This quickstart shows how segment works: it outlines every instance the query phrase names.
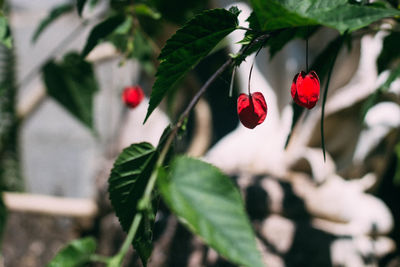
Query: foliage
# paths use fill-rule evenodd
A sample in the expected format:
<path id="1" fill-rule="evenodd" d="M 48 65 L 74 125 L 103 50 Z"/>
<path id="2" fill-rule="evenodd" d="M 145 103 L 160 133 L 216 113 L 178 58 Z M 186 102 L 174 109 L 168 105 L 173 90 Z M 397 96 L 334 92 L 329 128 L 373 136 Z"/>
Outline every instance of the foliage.
<path id="1" fill-rule="evenodd" d="M 362 29 L 372 31 L 378 29 L 383 18 L 392 18 L 400 15 L 400 11 L 389 6 L 373 4 L 369 5 L 352 3 L 346 0 L 331 1 L 321 0 L 296 1 L 292 0 L 250 0 L 254 11 L 248 19 L 250 30 L 238 25 L 239 9 L 211 9 L 192 15 L 203 8 L 206 0 L 189 1 L 177 0 L 169 1 L 153 0 L 136 2 L 125 0 L 112 0 L 109 9 L 92 29 L 81 53 L 68 52 L 59 63 L 52 58 L 42 68 L 43 78 L 47 88 L 47 94 L 63 106 L 77 119 L 93 131 L 93 99 L 98 88 L 92 65 L 85 61 L 85 57 L 99 44 L 107 41 L 112 43 L 125 59 L 136 58 L 150 74 L 154 70 L 154 55 L 158 53 L 156 41 L 142 22 L 143 18 L 159 23 L 167 21 L 181 24 L 187 16 L 191 17 L 165 44 L 158 58 L 159 64 L 155 78 L 145 122 L 163 100 L 182 80 L 202 60 L 230 33 L 236 30 L 246 30 L 245 37 L 239 44 L 242 48 L 221 66 L 198 91 L 176 122 L 167 128 L 156 147 L 148 143 L 133 144 L 122 151 L 116 160 L 108 181 L 110 200 L 123 230 L 127 232 L 127 238 L 116 255 L 101 259 L 110 266 L 119 266 L 132 243 L 145 265 L 152 252 L 152 234 L 159 196 L 186 227 L 224 257 L 233 263 L 246 266 L 264 266 L 256 245 L 255 236 L 247 217 L 239 191 L 230 179 L 214 166 L 196 159 L 178 155 L 171 149 L 177 135 L 183 131 L 190 112 L 207 89 L 223 72 L 241 64 L 250 55 L 263 47 L 268 47 L 271 58 L 294 38 L 307 39 L 323 27 L 335 28 L 340 35 L 328 44 L 317 57 L 311 68 L 317 72 L 325 89 L 322 105 L 321 127 L 322 145 L 324 150 L 323 132 L 324 110 L 329 82 L 336 58 L 345 43 L 355 38 L 351 33 Z M 14 103 L 16 91 L 14 81 L 10 30 L 6 17 L 0 17 L 0 53 L 4 54 L 8 72 L 0 77 L 0 114 L 1 118 L 0 137 L 0 167 L 4 168 L 5 156 L 8 148 L 16 150 L 17 122 Z M 95 240 L 90 237 L 70 242 L 52 261 L 48 266 L 78 266 L 100 259 L 94 253 L 96 246 Z M 393 30 L 385 38 L 382 52 L 377 62 L 379 73 L 389 69 L 389 77 L 377 91 L 383 94 L 400 75 L 398 42 L 399 34 Z M 33 42 L 58 18 L 75 9 L 80 17 L 88 1 L 76 0 L 76 7 L 68 4 L 57 7 L 39 24 L 33 36 Z M 292 130 L 304 110 L 294 107 Z M 1 211 L 0 218 L 1 224 L 6 216 Z M 95 5 L 97 1 L 91 0 L 90 5 Z"/>
<path id="2" fill-rule="evenodd" d="M 63 248 L 52 260 L 47 266 L 50 267 L 75 267 L 84 266 L 84 264 L 89 262 L 91 255 L 93 255 L 96 249 L 96 243 L 94 239 L 90 237 L 80 239 L 72 241 Z"/>
<path id="3" fill-rule="evenodd" d="M 110 199 L 124 231 L 128 232 L 133 220 L 134 215 L 138 212 L 143 212 L 138 209 L 138 205 L 152 172 L 156 162 L 158 152 L 150 143 L 134 144 L 124 150 L 116 160 L 109 179 L 109 189 Z M 154 205 L 149 214 L 145 213 L 145 219 L 139 227 L 138 233 L 133 241 L 133 245 L 138 252 L 143 262 L 146 262 L 151 253 L 152 247 L 152 227 L 154 223 L 156 208 L 157 210 L 156 201 L 152 201 Z"/>
<path id="4" fill-rule="evenodd" d="M 89 53 L 101 40 L 105 38 L 117 29 L 124 21 L 124 17 L 119 14 L 109 17 L 94 27 L 91 32 L 88 38 L 85 46 L 81 54 L 81 55 L 84 59 Z"/>
<path id="5" fill-rule="evenodd" d="M 273 30 L 292 27 L 296 27 L 312 25 L 322 25 L 336 29 L 342 34 L 347 31 L 351 32 L 366 26 L 373 22 L 386 17 L 400 15 L 400 11 L 392 8 L 350 4 L 347 0 L 326 1 L 322 0 L 307 0 L 303 1 L 289 0 L 282 1 L 272 0 L 252 0 L 251 2 L 259 20 L 263 22 L 260 29 L 267 30 Z"/>
<path id="6" fill-rule="evenodd" d="M 68 3 L 68 4 L 61 5 L 53 9 L 47 17 L 43 20 L 41 22 L 33 35 L 32 40 L 34 42 L 38 39 L 39 35 L 53 22 L 61 16 L 67 13 L 72 11 L 74 6 L 73 5 Z"/>
<path id="7" fill-rule="evenodd" d="M 61 63 L 57 63 L 53 61 L 49 61 L 43 68 L 43 75 L 47 90 L 47 93 L 68 110 L 68 111 L 85 125 L 91 129 L 93 129 L 93 97 L 98 89 L 97 84 L 91 64 L 85 61 L 76 53 L 70 53 L 66 55 Z"/>
<path id="8" fill-rule="evenodd" d="M 168 40 L 159 57 L 160 63 L 156 76 L 157 78 L 151 94 L 149 106 L 145 120 L 146 121 L 153 111 L 158 105 L 169 91 L 180 81 L 187 72 L 191 69 L 203 58 L 227 35 L 235 29 L 238 23 L 236 15 L 226 10 L 220 9 L 213 9 L 215 10 L 206 11 L 198 15 L 186 24 L 179 30 Z"/>
<path id="9" fill-rule="evenodd" d="M 196 159 L 184 157 L 176 157 L 172 163 L 168 174 L 163 170 L 158 180 L 161 192 L 164 199 L 172 210 L 190 230 L 201 237 L 208 244 L 221 254 L 235 263 L 246 266 L 263 266 L 259 252 L 257 251 L 255 239 L 252 229 L 245 213 L 244 206 L 239 192 L 230 179 L 222 173 L 219 169 L 211 165 Z"/>

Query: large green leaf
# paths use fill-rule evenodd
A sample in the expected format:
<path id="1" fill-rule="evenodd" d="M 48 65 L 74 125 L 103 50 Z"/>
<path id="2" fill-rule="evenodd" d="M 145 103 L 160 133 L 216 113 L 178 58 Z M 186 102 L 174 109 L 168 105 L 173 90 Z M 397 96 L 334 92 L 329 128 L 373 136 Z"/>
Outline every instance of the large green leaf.
<path id="1" fill-rule="evenodd" d="M 170 208 L 191 231 L 198 235 L 209 245 L 229 260 L 236 264 L 255 267 L 258 266 L 263 266 L 259 251 L 257 250 L 255 238 L 252 228 L 247 217 L 240 193 L 231 180 L 215 167 L 209 164 L 196 159 L 185 157 L 179 157 L 174 159 L 171 165 L 169 174 L 166 174 L 161 168 L 158 183 L 163 198 Z"/>
<path id="2" fill-rule="evenodd" d="M 69 12 L 73 10 L 74 6 L 72 4 L 68 3 L 56 7 L 53 9 L 51 11 L 47 17 L 41 21 L 35 32 L 32 37 L 32 41 L 35 42 L 39 36 L 51 23 L 64 14 Z"/>
<path id="3" fill-rule="evenodd" d="M 167 93 L 181 80 L 186 73 L 190 70 L 202 59 L 227 35 L 231 32 L 236 29 L 238 21 L 236 15 L 224 9 L 214 9 L 203 12 L 195 17 L 179 30 L 168 40 L 159 57 L 161 63 L 157 71 L 155 84 L 153 86 L 145 122 L 152 112 L 159 104 Z"/>
<path id="4" fill-rule="evenodd" d="M 84 48 L 81 54 L 82 57 L 85 58 L 93 48 L 105 38 L 115 31 L 125 20 L 125 17 L 119 14 L 109 17 L 95 26 L 90 33 Z"/>
<path id="5" fill-rule="evenodd" d="M 61 63 L 57 63 L 53 61 L 48 62 L 43 68 L 44 81 L 46 85 L 48 94 L 57 101 L 79 120 L 88 127 L 92 129 L 93 127 L 93 98 L 98 89 L 97 84 L 91 64 L 85 61 L 76 53 L 71 53 L 66 55 Z"/>
<path id="6" fill-rule="evenodd" d="M 120 154 L 115 162 L 109 178 L 109 193 L 111 202 L 122 227 L 124 231 L 128 232 L 134 217 L 137 212 L 142 212 L 138 210 L 138 202 L 142 197 L 156 161 L 158 153 L 156 149 L 151 144 L 143 142 L 144 143 L 134 144 L 127 148 Z M 152 228 L 156 211 L 155 203 L 153 204 L 152 214 L 146 214 L 140 225 L 134 240 L 133 245 L 141 257 L 144 265 L 152 252 Z"/>
<path id="7" fill-rule="evenodd" d="M 52 260 L 46 267 L 80 267 L 86 266 L 85 264 L 89 262 L 91 254 L 92 256 L 96 249 L 96 243 L 94 239 L 90 237 L 85 237 L 87 238 L 78 239 L 71 242 L 62 249 Z"/>
<path id="8" fill-rule="evenodd" d="M 341 33 L 348 31 L 350 32 L 366 26 L 373 22 L 386 17 L 400 15 L 400 11 L 392 8 L 379 7 L 368 5 L 359 5 L 351 4 L 346 0 L 337 0 L 333 1 L 321 0 L 305 0 L 301 1 L 295 0 L 251 0 L 255 12 L 259 20 L 263 30 L 273 30 L 285 28 L 320 24 L 329 27 L 337 29 Z"/>

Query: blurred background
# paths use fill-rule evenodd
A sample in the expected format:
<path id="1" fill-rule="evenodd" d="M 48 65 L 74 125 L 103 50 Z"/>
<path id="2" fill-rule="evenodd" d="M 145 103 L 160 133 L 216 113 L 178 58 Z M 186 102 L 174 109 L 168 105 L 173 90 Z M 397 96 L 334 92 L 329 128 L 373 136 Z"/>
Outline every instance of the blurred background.
<path id="1" fill-rule="evenodd" d="M 237 70 L 233 85 L 233 96 L 228 97 L 232 76 L 227 71 L 213 84 L 191 114 L 187 128 L 177 144 L 176 151 L 204 158 L 232 176 L 242 191 L 248 213 L 256 231 L 267 266 L 400 266 L 399 248 L 400 178 L 398 167 L 400 111 L 399 106 L 400 80 L 394 80 L 383 92 L 375 93 L 389 77 L 389 71 L 379 71 L 376 62 L 383 48 L 384 31 L 361 31 L 355 33 L 339 54 L 332 76 L 325 111 L 325 141 L 327 160 L 323 158 L 320 133 L 321 100 L 313 110 L 303 113 L 294 128 L 286 150 L 285 143 L 291 130 L 293 111 L 290 88 L 294 75 L 305 68 L 305 42 L 301 37 L 291 39 L 278 53 L 264 48 L 256 58 L 251 84 L 253 91 L 260 91 L 266 96 L 268 111 L 266 122 L 252 131 L 240 126 L 236 111 L 236 100 L 239 93 L 246 92 L 249 72 L 254 56 L 249 57 Z M 241 11 L 239 25 L 248 26 L 245 20 L 252 11 L 248 3 L 222 0 L 170 1 L 150 0 L 162 18 L 138 18 L 142 35 L 144 42 L 135 44 L 133 51 L 117 45 L 124 42 L 116 36 L 98 45 L 86 58 L 92 64 L 98 88 L 93 101 L 93 126 L 88 127 L 46 93 L 42 68 L 50 59 L 61 60 L 66 53 L 83 49 L 92 28 L 102 20 L 110 7 L 108 1 L 94 1 L 84 7 L 82 17 L 73 9 L 54 20 L 36 40 L 32 39 L 40 24 L 56 7 L 75 3 L 74 1 L 48 0 L 33 1 L 10 0 L 8 14 L 14 42 L 15 72 L 18 93 L 16 97 L 16 113 L 20 122 L 16 141 L 19 161 L 13 165 L 2 165 L 6 184 L 5 203 L 9 210 L 3 241 L 3 266 L 45 266 L 60 248 L 75 238 L 92 235 L 98 240 L 100 254 L 113 255 L 125 238 L 108 200 L 107 181 L 113 162 L 122 149 L 136 142 L 147 141 L 155 145 L 165 127 L 176 119 L 194 94 L 228 57 L 229 53 L 238 52 L 244 32 L 235 31 L 189 74 L 179 86 L 143 125 L 157 63 L 156 58 L 167 39 L 187 20 L 204 9 L 237 5 Z M 154 233 L 155 247 L 149 266 L 231 266 L 210 249 L 206 248 L 172 217 L 161 202 Z M 313 63 L 338 34 L 335 30 L 320 27 L 313 30 L 309 41 L 309 61 Z M 147 97 L 136 109 L 127 109 L 120 100 L 123 87 L 140 84 Z M 141 266 L 137 255 L 132 250 L 125 266 Z"/>

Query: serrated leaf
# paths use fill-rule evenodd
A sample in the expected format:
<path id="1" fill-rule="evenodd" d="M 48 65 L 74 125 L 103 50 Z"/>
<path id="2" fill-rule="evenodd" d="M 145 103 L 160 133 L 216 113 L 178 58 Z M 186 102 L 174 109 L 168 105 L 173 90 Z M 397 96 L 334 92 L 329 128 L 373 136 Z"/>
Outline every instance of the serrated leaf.
<path id="1" fill-rule="evenodd" d="M 32 37 L 32 42 L 35 42 L 41 33 L 53 22 L 58 18 L 63 15 L 73 10 L 74 6 L 72 4 L 68 3 L 69 4 L 65 4 L 58 6 L 50 11 L 50 13 L 46 18 L 42 20 L 34 33 Z"/>
<path id="2" fill-rule="evenodd" d="M 81 122 L 86 126 L 93 130 L 93 99 L 94 95 L 98 90 L 97 84 L 91 64 L 85 61 L 76 53 L 70 53 L 66 55 L 61 63 L 57 63 L 53 61 L 48 62 L 43 68 L 43 76 L 48 95 L 55 99 L 59 103 Z"/>
<path id="3" fill-rule="evenodd" d="M 296 27 L 311 25 L 322 25 L 336 29 L 342 34 L 347 31 L 350 32 L 366 26 L 373 22 L 383 18 L 400 15 L 400 11 L 392 8 L 386 8 L 367 5 L 357 5 L 351 4 L 346 0 L 337 0 L 333 1 L 319 0 L 305 0 L 301 1 L 293 0 L 286 0 L 282 1 L 274 0 L 251 0 L 255 12 L 261 24 L 262 30 L 273 30 L 285 28 Z"/>
<path id="4" fill-rule="evenodd" d="M 74 240 L 64 247 L 52 260 L 46 267 L 75 267 L 86 266 L 85 264 L 89 262 L 91 255 L 95 253 L 96 247 L 96 241 L 91 237 L 88 237 L 80 239 Z"/>
<path id="5" fill-rule="evenodd" d="M 241 9 L 240 11 L 237 6 L 233 6 L 229 8 L 229 12 L 233 13 L 236 17 L 237 16 L 241 13 Z"/>
<path id="6" fill-rule="evenodd" d="M 77 2 L 76 1 L 78 15 L 81 16 L 82 14 L 82 12 L 84 8 L 85 4 L 87 0 L 76 0 Z"/>
<path id="7" fill-rule="evenodd" d="M 122 227 L 124 231 L 128 232 L 134 217 L 138 210 L 138 202 L 142 197 L 149 179 L 156 163 L 158 152 L 151 144 L 143 142 L 144 143 L 134 144 L 127 148 L 120 154 L 115 162 L 108 181 L 109 185 L 109 193 L 111 202 Z M 136 235 L 133 241 L 133 245 L 139 254 L 144 264 L 147 262 L 152 250 L 152 228 L 156 211 L 156 207 L 153 207 L 152 216 L 146 215 L 140 224 Z"/>
<path id="8" fill-rule="evenodd" d="M 146 121 L 155 108 L 158 106 L 164 97 L 183 77 L 191 69 L 213 49 L 222 39 L 236 28 L 238 22 L 237 17 L 232 13 L 223 9 L 214 9 L 203 12 L 192 19 L 180 29 L 168 40 L 161 52 L 159 59 L 161 63 L 157 71 L 155 84 L 153 86 L 148 109 L 145 121 Z"/>
<path id="9" fill-rule="evenodd" d="M 91 31 L 88 38 L 84 48 L 82 51 L 81 55 L 84 59 L 94 47 L 105 38 L 111 34 L 115 30 L 125 21 L 125 17 L 119 14 L 109 17 L 95 26 Z"/>
<path id="10" fill-rule="evenodd" d="M 232 262 L 240 265 L 256 267 L 257 266 L 264 266 L 257 248 L 254 233 L 247 217 L 240 193 L 231 180 L 215 167 L 209 164 L 196 159 L 185 157 L 178 157 L 172 161 L 170 168 L 170 173 L 168 174 L 161 170 L 158 180 L 158 184 L 163 198 L 170 208 L 187 227 L 193 232 L 198 235 L 210 246 L 223 256 Z"/>
<path id="11" fill-rule="evenodd" d="M 392 67 L 391 65 L 395 62 L 400 62 L 400 51 L 399 47 L 400 41 L 400 32 L 392 32 L 384 38 L 381 52 L 377 60 L 378 72 L 379 74 L 383 71 Z"/>

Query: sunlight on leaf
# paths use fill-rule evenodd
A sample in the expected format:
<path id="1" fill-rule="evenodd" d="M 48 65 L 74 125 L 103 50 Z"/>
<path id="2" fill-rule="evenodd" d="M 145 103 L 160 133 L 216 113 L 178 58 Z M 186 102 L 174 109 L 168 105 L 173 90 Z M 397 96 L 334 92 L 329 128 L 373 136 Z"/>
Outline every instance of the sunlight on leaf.
<path id="1" fill-rule="evenodd" d="M 164 200 L 172 210 L 191 231 L 198 235 L 210 246 L 223 256 L 234 263 L 241 265 L 254 267 L 263 266 L 260 253 L 257 248 L 254 233 L 246 214 L 243 202 L 240 193 L 231 180 L 215 167 L 207 163 L 196 159 L 185 157 L 177 157 L 172 163 L 168 174 L 161 170 L 158 180 L 159 187 Z"/>
<path id="2" fill-rule="evenodd" d="M 388 8 L 372 6 L 351 4 L 346 0 L 337 0 L 333 1 L 319 0 L 302 0 L 304 1 L 290 0 L 281 1 L 275 0 L 251 0 L 256 14 L 262 25 L 261 28 L 264 30 L 273 30 L 291 27 L 295 27 L 311 25 L 322 25 L 336 29 L 342 34 L 347 31 L 350 32 L 366 26 L 373 22 L 383 18 L 400 15 L 400 11 L 392 8 Z"/>
<path id="3" fill-rule="evenodd" d="M 214 10 L 205 11 L 195 17 L 186 24 L 169 39 L 160 54 L 159 59 L 161 63 L 157 71 L 155 84 L 153 86 L 148 109 L 145 122 L 153 111 L 160 103 L 164 97 L 172 88 L 178 84 L 185 74 L 189 71 L 215 47 L 222 39 L 236 28 L 238 22 L 237 17 L 232 13 L 223 9 L 212 9 Z"/>

